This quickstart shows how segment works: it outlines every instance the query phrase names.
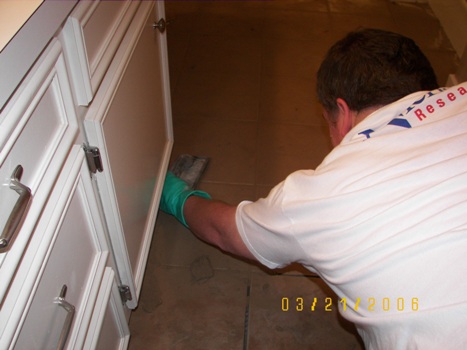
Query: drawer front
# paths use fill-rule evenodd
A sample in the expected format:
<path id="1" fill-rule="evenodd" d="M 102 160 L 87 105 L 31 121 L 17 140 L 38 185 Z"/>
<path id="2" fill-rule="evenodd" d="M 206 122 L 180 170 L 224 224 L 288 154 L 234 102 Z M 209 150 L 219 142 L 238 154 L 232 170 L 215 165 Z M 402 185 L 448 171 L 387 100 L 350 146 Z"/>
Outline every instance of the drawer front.
<path id="1" fill-rule="evenodd" d="M 0 119 L 0 182 L 0 233 L 4 239 L 0 253 L 0 302 L 2 301 L 18 263 L 29 240 L 32 230 L 69 151 L 72 144 L 77 140 L 78 124 L 60 43 L 55 39 L 16 94 L 2 112 Z M 20 192 L 15 189 L 17 181 L 25 188 Z M 22 175 L 14 171 L 19 165 L 22 169 Z M 29 188 L 30 195 L 26 193 Z"/>
<path id="2" fill-rule="evenodd" d="M 56 187 L 38 225 L 37 232 L 41 240 L 33 240 L 31 248 L 36 251 L 28 251 L 28 255 L 36 255 L 33 266 L 41 266 L 37 278 L 31 270 L 28 280 L 35 280 L 28 303 L 23 314 L 24 320 L 17 329 L 21 329 L 14 348 L 23 349 L 56 349 L 61 341 L 71 348 L 82 348 L 97 297 L 108 256 L 108 249 L 103 226 L 98 215 L 98 206 L 82 150 L 77 145 L 70 156 L 71 170 L 61 175 L 65 180 L 62 188 Z M 68 333 L 67 337 L 61 337 L 62 332 Z M 27 282 L 22 287 L 27 290 Z"/>
<path id="3" fill-rule="evenodd" d="M 71 61 L 69 65 L 72 72 L 76 98 L 79 105 L 87 105 L 98 87 L 123 37 L 139 5 L 140 1 L 81 1 L 68 20 L 60 37 L 64 43 L 67 54 L 67 59 Z"/>

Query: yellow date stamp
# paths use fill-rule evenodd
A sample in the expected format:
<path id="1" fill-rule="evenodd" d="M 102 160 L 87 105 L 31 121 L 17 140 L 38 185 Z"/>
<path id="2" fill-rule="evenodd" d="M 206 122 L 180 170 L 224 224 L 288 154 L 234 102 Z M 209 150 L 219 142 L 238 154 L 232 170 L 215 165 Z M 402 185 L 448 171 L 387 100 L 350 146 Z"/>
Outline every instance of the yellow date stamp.
<path id="1" fill-rule="evenodd" d="M 281 298 L 281 308 L 283 312 L 295 311 L 300 312 L 309 311 L 313 312 L 321 309 L 327 312 L 332 312 L 336 306 L 340 306 L 343 312 L 347 311 L 351 309 L 355 311 L 363 310 L 371 312 L 387 312 L 394 311 L 398 312 L 411 311 L 419 311 L 419 299 L 414 297 L 412 298 L 403 298 L 405 297 L 392 298 L 386 297 L 378 299 L 373 297 L 363 298 L 357 298 L 354 300 L 350 301 L 346 298 L 337 299 L 337 300 L 330 297 L 322 298 L 315 297 L 308 300 L 302 297 L 294 297 L 292 298 L 286 297 Z"/>

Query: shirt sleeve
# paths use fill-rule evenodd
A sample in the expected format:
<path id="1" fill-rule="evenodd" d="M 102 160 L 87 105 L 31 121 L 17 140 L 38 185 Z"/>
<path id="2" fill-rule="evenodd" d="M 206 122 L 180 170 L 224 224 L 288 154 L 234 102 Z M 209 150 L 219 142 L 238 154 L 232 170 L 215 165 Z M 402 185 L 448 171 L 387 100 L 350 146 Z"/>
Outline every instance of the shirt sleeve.
<path id="1" fill-rule="evenodd" d="M 301 249 L 294 236 L 292 221 L 283 213 L 284 190 L 284 182 L 274 188 L 267 197 L 254 202 L 244 201 L 238 205 L 236 213 L 236 223 L 241 237 L 247 247 L 260 263 L 272 269 L 283 267 L 293 262 L 298 261 L 300 255 Z"/>

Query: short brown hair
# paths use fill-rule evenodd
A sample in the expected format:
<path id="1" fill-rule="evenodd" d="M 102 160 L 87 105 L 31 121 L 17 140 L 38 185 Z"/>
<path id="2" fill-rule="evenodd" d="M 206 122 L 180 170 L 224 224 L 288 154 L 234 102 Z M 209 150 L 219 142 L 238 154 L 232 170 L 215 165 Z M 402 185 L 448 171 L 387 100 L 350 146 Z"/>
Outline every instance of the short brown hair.
<path id="1" fill-rule="evenodd" d="M 366 108 L 389 104 L 411 93 L 423 90 L 432 90 L 438 87 L 436 77 L 432 67 L 428 60 L 413 40 L 399 34 L 377 29 L 362 29 L 350 33 L 331 47 L 317 72 L 317 91 L 320 102 L 326 110 L 332 113 L 337 109 L 336 98 L 343 98 L 353 111 L 360 111 Z"/>

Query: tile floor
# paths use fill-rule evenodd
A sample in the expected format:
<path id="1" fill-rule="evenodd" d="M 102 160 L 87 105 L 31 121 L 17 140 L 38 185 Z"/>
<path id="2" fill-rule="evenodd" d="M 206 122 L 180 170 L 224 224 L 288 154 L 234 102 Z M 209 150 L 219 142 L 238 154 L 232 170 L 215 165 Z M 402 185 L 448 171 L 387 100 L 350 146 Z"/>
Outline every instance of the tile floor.
<path id="1" fill-rule="evenodd" d="M 244 199 L 254 200 L 267 194 L 270 189 L 292 171 L 303 168 L 314 168 L 330 150 L 330 144 L 314 93 L 315 73 L 321 59 L 330 45 L 349 31 L 359 27 L 376 27 L 400 32 L 415 39 L 433 63 L 441 84 L 446 83 L 448 74 L 456 71 L 456 55 L 427 4 L 399 3 L 383 0 L 264 0 L 255 1 L 166 1 L 166 16 L 171 22 L 168 29 L 168 42 L 175 142 L 173 157 L 185 153 L 208 156 L 212 159 L 199 187 L 214 197 L 235 204 Z M 271 271 L 225 254 L 195 238 L 171 217 L 159 213 L 139 307 L 131 316 L 130 327 L 132 334 L 129 349 L 201 349 L 287 350 L 304 349 L 363 349 L 352 325 L 345 322 L 338 314 L 336 297 L 318 278 L 296 266 L 280 271 Z M 302 298 L 307 308 L 298 312 L 297 298 Z M 318 301 L 313 312 L 310 307 L 315 297 Z M 325 306 L 326 302 L 332 303 L 329 312 Z"/>

